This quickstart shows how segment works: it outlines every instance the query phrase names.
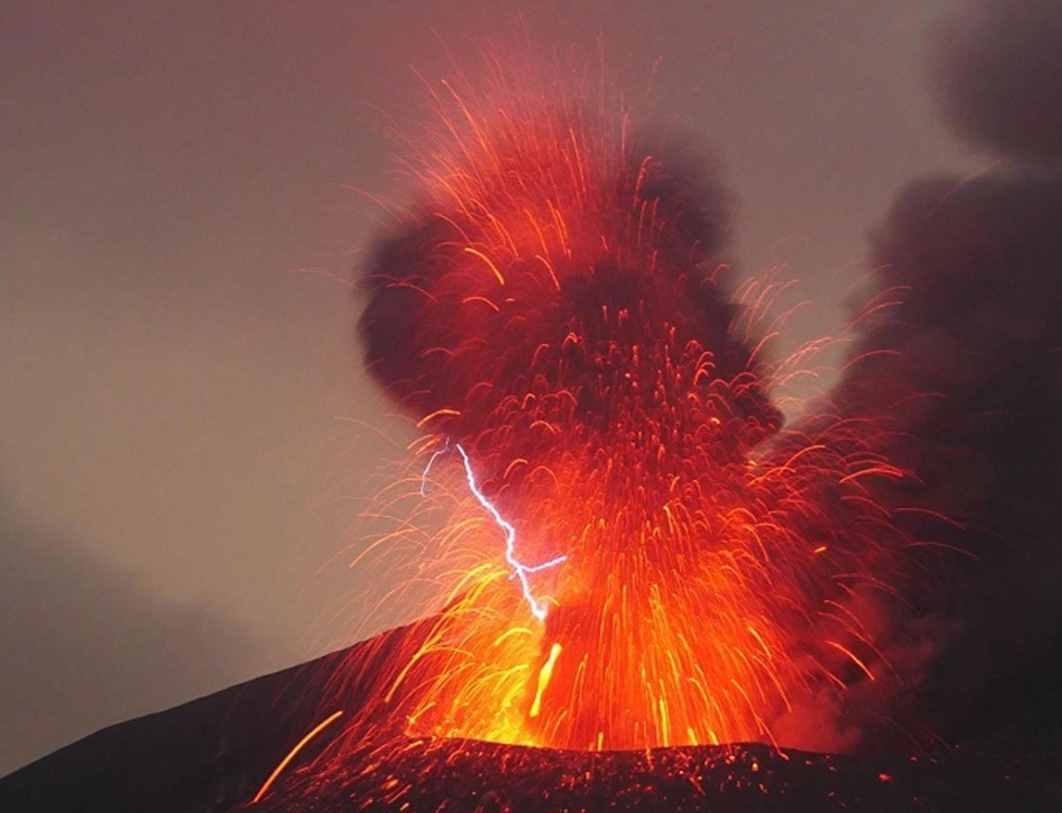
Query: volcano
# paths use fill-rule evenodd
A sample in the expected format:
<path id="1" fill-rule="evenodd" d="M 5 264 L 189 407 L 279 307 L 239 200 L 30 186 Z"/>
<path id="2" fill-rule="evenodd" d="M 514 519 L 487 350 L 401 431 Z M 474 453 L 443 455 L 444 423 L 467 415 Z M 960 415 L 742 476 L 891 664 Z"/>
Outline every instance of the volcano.
<path id="1" fill-rule="evenodd" d="M 832 391 L 811 397 L 785 388 L 818 372 L 806 362 L 831 339 L 812 340 L 786 358 L 771 349 L 792 308 L 776 313 L 785 284 L 769 278 L 737 284 L 728 260 L 729 197 L 699 153 L 651 127 L 643 131 L 605 85 L 563 68 L 555 82 L 488 58 L 479 88 L 444 82 L 429 92 L 440 116 L 408 166 L 421 191 L 361 267 L 359 322 L 366 369 L 419 431 L 394 482 L 377 491 L 365 516 L 386 527 L 353 549 L 353 560 L 380 590 L 369 601 L 424 619 L 313 661 L 93 735 L 0 780 L 0 810 L 311 811 L 928 811 L 1061 810 L 1062 561 L 1057 544 L 1062 486 L 1060 232 L 1062 184 L 1053 173 L 1001 172 L 978 178 L 928 178 L 906 188 L 871 242 L 875 281 L 854 309 L 851 355 Z"/>
<path id="2" fill-rule="evenodd" d="M 1050 810 L 1062 804 L 1059 753 L 1028 753 L 1007 737 L 935 753 L 841 755 L 780 749 L 757 743 L 594 752 L 525 747 L 472 740 L 409 738 L 386 754 L 344 746 L 345 763 L 321 772 L 315 764 L 345 735 L 341 717 L 322 730 L 292 757 L 256 803 L 251 803 L 283 759 L 321 722 L 320 699 L 339 664 L 361 666 L 344 712 L 350 717 L 370 697 L 356 685 L 372 686 L 374 665 L 426 631 L 421 621 L 287 670 L 264 676 L 174 708 L 106 728 L 0 779 L 0 810 L 145 811 L 180 813 L 249 810 L 330 813 L 334 811 L 608 811 Z"/>

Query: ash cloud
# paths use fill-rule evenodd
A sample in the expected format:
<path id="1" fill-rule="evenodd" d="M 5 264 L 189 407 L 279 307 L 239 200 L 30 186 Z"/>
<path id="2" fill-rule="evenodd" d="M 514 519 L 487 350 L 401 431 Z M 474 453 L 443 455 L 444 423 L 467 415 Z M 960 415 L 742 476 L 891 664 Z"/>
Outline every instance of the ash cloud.
<path id="1" fill-rule="evenodd" d="M 718 163 L 681 133 L 643 131 L 635 138 L 629 154 L 603 180 L 616 199 L 597 203 L 609 240 L 625 240 L 621 220 L 630 209 L 644 204 L 669 226 L 653 237 L 663 275 L 648 274 L 636 263 L 624 263 L 583 248 L 556 265 L 557 287 L 541 286 L 542 267 L 526 257 L 506 268 L 507 286 L 499 295 L 496 287 L 453 272 L 469 259 L 452 248 L 458 239 L 489 240 L 480 222 L 455 209 L 441 213 L 428 206 L 378 244 L 362 274 L 361 292 L 367 302 L 358 325 L 366 367 L 393 399 L 416 417 L 461 405 L 466 416 L 446 422 L 450 434 L 479 432 L 483 418 L 475 402 L 488 414 L 506 394 L 505 381 L 523 393 L 535 349 L 578 325 L 592 346 L 608 329 L 597 326 L 602 308 L 636 310 L 640 305 L 687 326 L 691 335 L 713 350 L 719 376 L 732 378 L 747 367 L 752 346 L 732 330 L 741 310 L 732 302 L 726 253 L 731 231 L 731 195 L 719 178 Z M 767 434 L 781 424 L 781 413 L 751 387 L 735 410 L 758 417 Z M 608 420 L 591 387 L 585 388 L 580 410 L 585 417 Z M 591 130 L 601 125 L 562 110 L 557 116 L 560 129 Z M 566 359 L 575 375 L 595 375 L 592 358 Z M 481 294 L 498 299 L 497 311 L 469 308 L 469 297 L 483 301 Z M 491 396 L 473 397 L 486 381 L 494 382 Z M 572 232 L 589 232 L 577 219 Z M 627 188 L 634 178 L 640 178 L 637 189 Z M 516 163 L 520 154 L 505 157 Z M 443 355 L 439 347 L 455 349 Z"/>
<path id="2" fill-rule="evenodd" d="M 939 24 L 933 32 L 932 83 L 944 113 L 960 135 L 979 146 L 1019 160 L 1062 160 L 1062 36 L 1062 5 L 1055 0 L 988 0 L 973 4 Z"/>
<path id="3" fill-rule="evenodd" d="M 850 414 L 886 414 L 896 427 L 886 453 L 918 474 L 918 480 L 886 498 L 897 504 L 921 504 L 950 515 L 962 528 L 910 515 L 914 537 L 954 547 L 963 554 L 936 547 L 914 553 L 922 568 L 904 595 L 909 603 L 908 630 L 920 628 L 933 639 L 934 657 L 928 661 L 921 688 L 901 697 L 890 711 L 893 721 L 955 741 L 1011 730 L 1024 738 L 1058 732 L 1062 706 L 1057 691 L 1062 660 L 1062 547 L 1058 544 L 1062 510 L 1062 318 L 1062 176 L 1048 168 L 1030 169 L 1028 160 L 1062 157 L 1062 5 L 1046 2 L 1023 4 L 1020 14 L 991 1 L 940 25 L 934 33 L 933 79 L 945 113 L 964 137 L 1002 153 L 1010 168 L 971 180 L 941 174 L 908 183 L 871 237 L 871 257 L 878 278 L 860 306 L 896 299 L 901 304 L 878 311 L 862 324 L 853 364 L 834 396 Z"/>

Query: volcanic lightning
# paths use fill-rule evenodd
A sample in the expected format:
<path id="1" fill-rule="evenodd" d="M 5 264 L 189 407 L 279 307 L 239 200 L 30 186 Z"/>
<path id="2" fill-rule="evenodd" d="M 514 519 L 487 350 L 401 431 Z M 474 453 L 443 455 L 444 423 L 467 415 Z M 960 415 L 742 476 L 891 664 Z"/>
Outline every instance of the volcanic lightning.
<path id="1" fill-rule="evenodd" d="M 470 459 L 461 444 L 456 443 L 454 447 L 461 457 L 466 475 L 468 487 L 479 503 L 492 517 L 505 534 L 506 548 L 505 556 L 513 572 L 513 576 L 519 580 L 525 600 L 528 604 L 533 615 L 540 621 L 545 621 L 548 610 L 547 605 L 534 596 L 528 577 L 531 574 L 554 567 L 566 561 L 567 556 L 560 555 L 534 566 L 525 565 L 516 558 L 516 529 L 502 517 L 498 510 L 487 498 L 478 487 Z M 426 479 L 432 465 L 438 456 L 445 453 L 445 448 L 432 454 L 422 475 L 421 495 L 426 495 L 425 487 Z"/>

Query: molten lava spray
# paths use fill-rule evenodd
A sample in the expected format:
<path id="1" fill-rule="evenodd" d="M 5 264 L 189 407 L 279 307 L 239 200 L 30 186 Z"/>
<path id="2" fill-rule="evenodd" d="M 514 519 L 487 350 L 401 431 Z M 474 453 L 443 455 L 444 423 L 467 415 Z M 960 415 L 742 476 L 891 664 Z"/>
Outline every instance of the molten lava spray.
<path id="1" fill-rule="evenodd" d="M 369 368 L 424 432 L 412 448 L 411 475 L 380 494 L 381 514 L 406 514 L 394 531 L 365 549 L 360 564 L 413 561 L 411 581 L 431 585 L 438 613 L 408 642 L 388 650 L 373 719 L 413 736 L 474 738 L 509 743 L 592 750 L 802 739 L 799 730 L 774 725 L 856 683 L 880 680 L 889 668 L 875 640 L 874 595 L 886 595 L 903 538 L 867 484 L 904 474 L 874 451 L 883 428 L 868 421 L 822 415 L 803 430 L 786 429 L 771 396 L 797 374 L 812 346 L 778 362 L 765 347 L 778 327 L 767 316 L 781 286 L 756 281 L 733 293 L 721 255 L 727 230 L 725 196 L 702 161 L 636 129 L 624 106 L 601 80 L 535 81 L 491 61 L 475 88 L 441 82 L 433 92 L 441 126 L 412 163 L 422 198 L 398 231 L 381 245 L 364 273 L 369 299 L 361 324 Z"/>

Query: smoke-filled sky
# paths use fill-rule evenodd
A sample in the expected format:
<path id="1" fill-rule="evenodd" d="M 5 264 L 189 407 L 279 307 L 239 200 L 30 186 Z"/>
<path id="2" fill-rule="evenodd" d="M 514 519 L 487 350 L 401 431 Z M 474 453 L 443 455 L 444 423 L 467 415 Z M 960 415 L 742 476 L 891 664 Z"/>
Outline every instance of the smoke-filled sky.
<path id="1" fill-rule="evenodd" d="M 353 326 L 357 306 L 345 284 L 384 215 L 361 191 L 398 198 L 392 130 L 415 128 L 422 114 L 419 72 L 430 81 L 448 71 L 446 59 L 523 25 L 540 45 L 606 51 L 614 79 L 634 96 L 652 86 L 660 120 L 705 137 L 737 198 L 735 256 L 748 273 L 782 263 L 814 303 L 794 324 L 790 342 L 841 329 L 844 301 L 869 273 L 868 231 L 881 221 L 906 181 L 935 171 L 980 172 L 996 159 L 976 147 L 1013 136 L 980 128 L 962 86 L 948 114 L 970 133 L 971 148 L 951 136 L 933 101 L 927 29 L 955 3 L 739 2 L 544 2 L 498 10 L 496 2 L 136 3 L 18 3 L 5 10 L 1 37 L 0 270 L 0 597 L 0 639 L 7 657 L 0 681 L 0 774 L 103 725 L 164 707 L 300 660 L 353 634 L 344 599 L 368 588 L 374 574 L 346 568 L 357 513 L 385 464 L 412 434 L 360 367 Z M 363 636 L 397 620 L 378 617 L 359 630 Z"/>

